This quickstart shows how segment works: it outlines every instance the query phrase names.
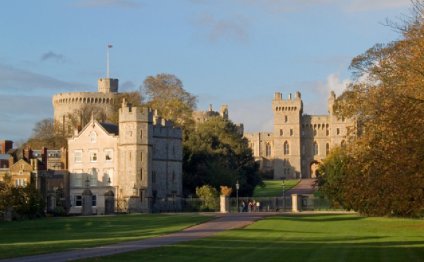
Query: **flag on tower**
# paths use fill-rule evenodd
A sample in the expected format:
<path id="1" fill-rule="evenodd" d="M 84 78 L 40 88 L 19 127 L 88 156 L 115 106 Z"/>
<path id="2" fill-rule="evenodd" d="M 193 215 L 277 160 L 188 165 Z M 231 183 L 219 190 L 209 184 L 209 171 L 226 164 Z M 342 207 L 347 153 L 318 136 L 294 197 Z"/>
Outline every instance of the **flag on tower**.
<path id="1" fill-rule="evenodd" d="M 109 43 L 108 48 L 112 48 L 112 45 L 110 44 Z"/>

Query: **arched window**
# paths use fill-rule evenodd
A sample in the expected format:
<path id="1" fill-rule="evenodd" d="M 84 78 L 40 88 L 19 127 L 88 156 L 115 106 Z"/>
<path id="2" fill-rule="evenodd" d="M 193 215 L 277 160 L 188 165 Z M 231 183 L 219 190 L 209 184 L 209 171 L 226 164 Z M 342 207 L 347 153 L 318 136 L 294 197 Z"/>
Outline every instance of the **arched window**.
<path id="1" fill-rule="evenodd" d="M 283 136 L 284 132 L 283 134 L 283 129 L 280 129 L 280 136 Z"/>
<path id="2" fill-rule="evenodd" d="M 327 143 L 326 146 L 326 155 L 330 154 L 329 153 L 330 147 L 329 148 L 329 143 Z"/>
<path id="3" fill-rule="evenodd" d="M 288 116 L 286 114 L 284 117 L 284 121 L 287 122 L 288 122 Z"/>
<path id="4" fill-rule="evenodd" d="M 318 155 L 318 144 L 315 142 L 314 141 L 313 148 L 314 155 Z"/>
<path id="5" fill-rule="evenodd" d="M 284 143 L 284 155 L 288 155 L 289 153 L 289 144 L 286 140 Z"/>
<path id="6" fill-rule="evenodd" d="M 266 155 L 267 157 L 271 156 L 271 145 L 268 143 L 266 143 Z"/>

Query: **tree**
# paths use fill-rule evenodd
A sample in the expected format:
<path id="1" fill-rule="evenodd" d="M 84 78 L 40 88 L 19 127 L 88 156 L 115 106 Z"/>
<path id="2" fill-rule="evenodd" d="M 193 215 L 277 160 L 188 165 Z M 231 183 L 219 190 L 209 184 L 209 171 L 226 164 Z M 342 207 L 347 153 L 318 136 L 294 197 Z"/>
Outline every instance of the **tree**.
<path id="1" fill-rule="evenodd" d="M 381 44 L 376 45 L 363 54 L 353 59 L 350 67 L 353 71 L 354 81 L 336 102 L 335 109 L 338 114 L 345 117 L 356 117 L 360 126 L 360 132 L 361 136 L 348 147 L 347 154 L 351 160 L 346 166 L 346 175 L 344 179 L 344 201 L 354 209 L 369 215 L 385 215 L 418 216 L 423 215 L 424 209 L 424 138 L 423 134 L 424 126 L 424 36 L 423 5 L 421 1 L 415 3 L 415 16 L 401 27 L 402 39 L 385 45 Z"/>
<path id="2" fill-rule="evenodd" d="M 54 119 L 48 118 L 40 121 L 35 124 L 32 135 L 28 141 L 21 146 L 29 146 L 32 148 L 40 148 L 44 147 L 51 148 L 59 148 L 67 146 L 67 142 L 66 137 L 62 133 L 57 131 L 57 127 L 54 123 Z"/>
<path id="3" fill-rule="evenodd" d="M 145 79 L 142 87 L 148 97 L 147 105 L 152 108 L 157 110 L 161 117 L 171 120 L 185 131 L 194 127 L 194 122 L 192 116 L 193 111 L 196 107 L 197 98 L 185 90 L 181 81 L 175 75 L 167 74 L 159 74 L 155 76 L 150 76 Z"/>
<path id="4" fill-rule="evenodd" d="M 133 91 L 132 92 L 128 92 L 120 93 L 119 92 L 117 100 L 118 102 L 113 105 L 113 111 L 112 115 L 108 116 L 107 120 L 112 123 L 117 124 L 119 124 L 119 109 L 121 108 L 122 104 L 122 100 L 125 98 L 126 101 L 133 106 L 136 107 L 143 105 L 143 98 L 140 93 L 141 92 Z"/>
<path id="5" fill-rule="evenodd" d="M 258 172 L 258 167 L 254 160 L 251 149 L 248 146 L 247 140 L 241 136 L 237 128 L 231 121 L 218 117 L 212 117 L 207 121 L 197 126 L 184 143 L 183 180 L 183 186 L 186 195 L 194 191 L 196 187 L 207 184 L 213 186 L 216 190 L 223 186 L 234 187 L 238 179 L 240 186 L 240 195 L 252 195 L 254 187 L 258 184 L 262 182 Z"/>
<path id="6" fill-rule="evenodd" d="M 196 187 L 196 194 L 202 201 L 201 210 L 209 211 L 210 210 L 217 210 L 219 206 L 218 197 L 219 196 L 218 191 L 213 187 L 208 185 L 204 185 L 200 187 Z"/>
<path id="7" fill-rule="evenodd" d="M 334 148 L 319 167 L 319 175 L 317 179 L 317 184 L 320 192 L 330 200 L 332 206 L 336 206 L 340 205 L 344 206 L 344 187 L 345 183 L 344 179 L 346 175 L 346 165 L 348 160 L 349 160 L 344 148 L 337 147 L 339 148 Z"/>

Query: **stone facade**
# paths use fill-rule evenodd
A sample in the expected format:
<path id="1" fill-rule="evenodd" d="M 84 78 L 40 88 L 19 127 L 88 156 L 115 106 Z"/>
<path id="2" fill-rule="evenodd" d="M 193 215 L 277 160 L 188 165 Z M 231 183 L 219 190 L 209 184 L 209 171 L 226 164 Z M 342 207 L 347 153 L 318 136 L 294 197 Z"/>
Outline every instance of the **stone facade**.
<path id="1" fill-rule="evenodd" d="M 274 127 L 272 133 L 249 133 L 245 135 L 256 159 L 260 164 L 262 171 L 273 170 L 273 175 L 274 179 L 290 178 L 306 178 L 315 177 L 318 165 L 327 155 L 332 148 L 336 146 L 343 146 L 347 141 L 349 137 L 354 135 L 353 132 L 356 122 L 352 119 L 341 119 L 334 115 L 333 106 L 336 97 L 332 91 L 328 100 L 328 109 L 329 115 L 311 115 L 303 114 L 303 103 L 301 99 L 301 94 L 297 91 L 293 98 L 291 93 L 287 99 L 283 99 L 282 94 L 277 92 L 274 96 L 272 103 L 274 115 Z"/>
<path id="2" fill-rule="evenodd" d="M 80 110 L 86 106 L 94 106 L 103 109 L 107 116 L 110 116 L 113 112 L 114 104 L 119 103 L 118 98 L 118 79 L 102 78 L 98 80 L 98 92 L 76 92 L 60 93 L 53 96 L 52 101 L 54 112 L 54 117 L 55 123 L 60 125 L 63 129 L 69 133 L 74 127 L 69 124 L 68 120 L 69 114 L 72 114 L 76 111 Z"/>
<path id="3" fill-rule="evenodd" d="M 196 124 L 200 124 L 205 122 L 209 120 L 210 118 L 215 117 L 221 117 L 226 120 L 229 120 L 229 114 L 228 105 L 221 105 L 220 110 L 219 112 L 213 110 L 212 105 L 211 103 L 207 111 L 194 111 L 192 115 L 193 118 Z M 235 124 L 239 133 L 243 136 L 244 130 L 244 125 L 241 123 L 237 124 Z"/>
<path id="4" fill-rule="evenodd" d="M 167 210 L 169 201 L 174 203 L 182 195 L 182 132 L 180 128 L 175 128 L 171 122 L 160 118 L 152 109 L 141 107 L 133 107 L 124 101 L 119 111 L 119 127 L 111 124 L 100 123 L 93 119 L 81 132 L 75 134 L 72 138 L 68 139 L 70 180 L 71 188 L 71 213 L 84 213 L 87 209 L 91 213 L 104 214 L 118 211 L 123 212 L 151 212 L 157 210 Z M 88 208 L 86 203 L 91 198 L 91 204 Z"/>

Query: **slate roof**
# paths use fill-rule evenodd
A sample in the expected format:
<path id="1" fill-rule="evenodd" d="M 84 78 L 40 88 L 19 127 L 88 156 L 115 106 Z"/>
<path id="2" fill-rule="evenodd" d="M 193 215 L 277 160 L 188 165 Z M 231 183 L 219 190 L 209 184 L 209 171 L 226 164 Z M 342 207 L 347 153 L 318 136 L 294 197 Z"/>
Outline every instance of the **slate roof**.
<path id="1" fill-rule="evenodd" d="M 111 123 L 101 122 L 102 123 L 98 123 L 110 134 L 120 135 L 119 134 L 119 127 L 116 125 Z"/>

